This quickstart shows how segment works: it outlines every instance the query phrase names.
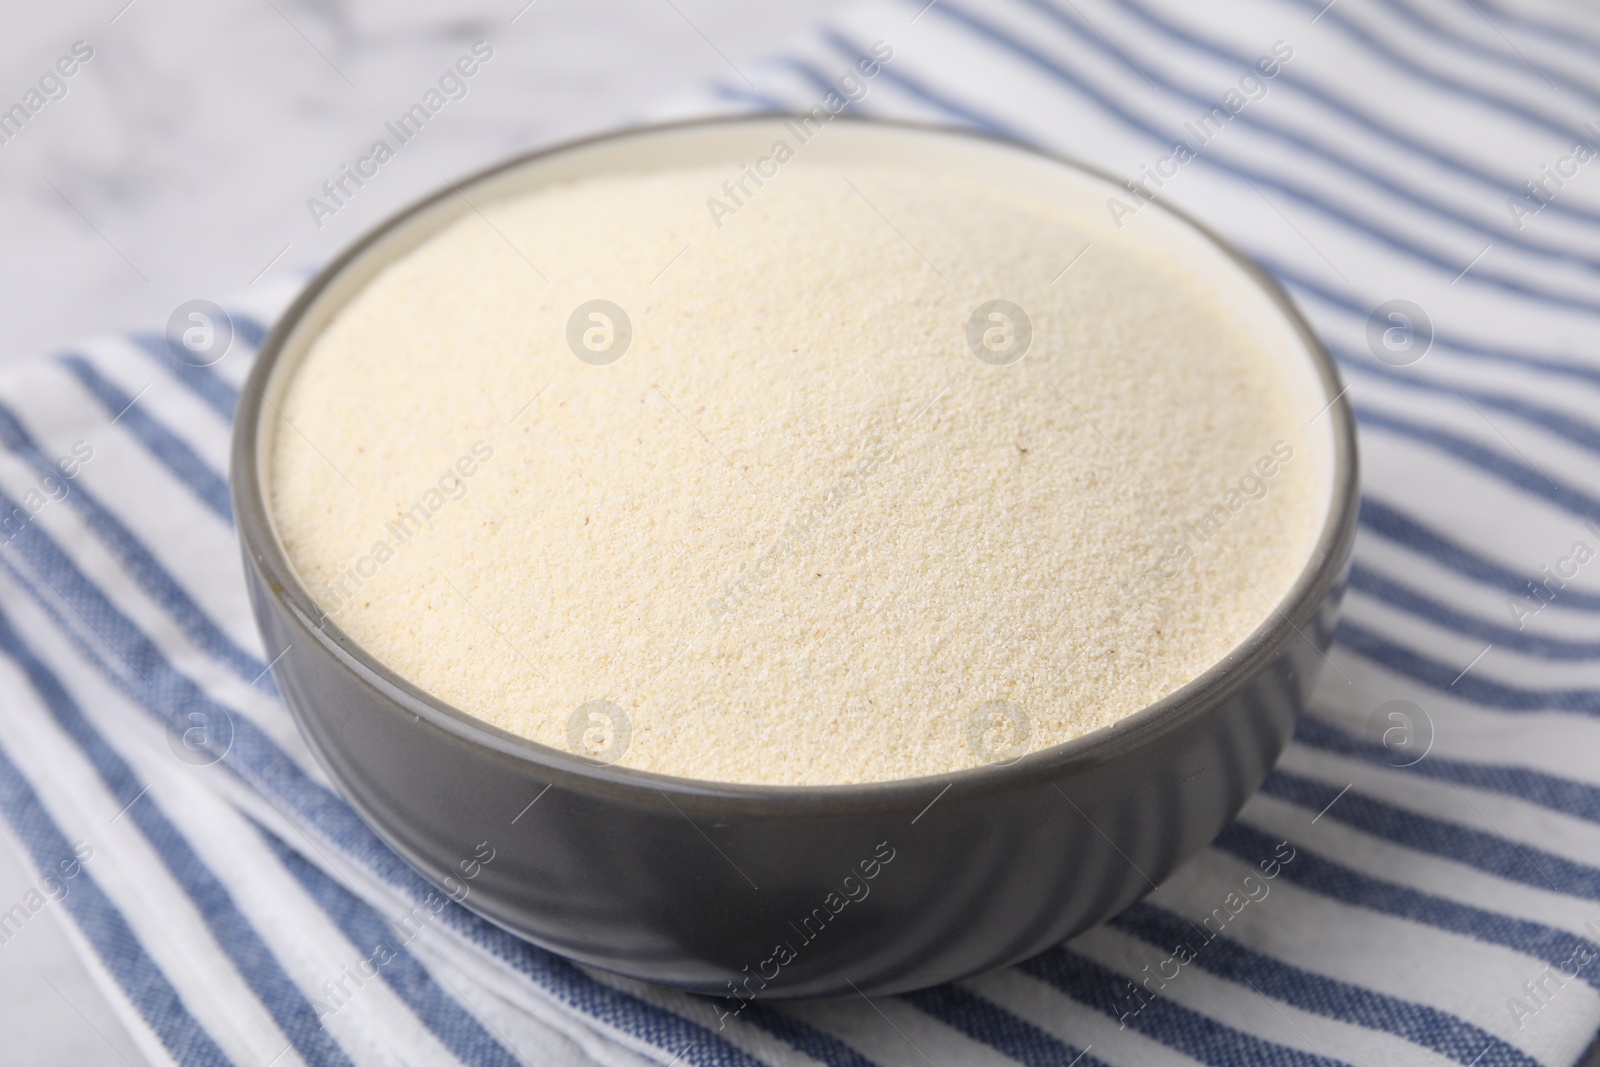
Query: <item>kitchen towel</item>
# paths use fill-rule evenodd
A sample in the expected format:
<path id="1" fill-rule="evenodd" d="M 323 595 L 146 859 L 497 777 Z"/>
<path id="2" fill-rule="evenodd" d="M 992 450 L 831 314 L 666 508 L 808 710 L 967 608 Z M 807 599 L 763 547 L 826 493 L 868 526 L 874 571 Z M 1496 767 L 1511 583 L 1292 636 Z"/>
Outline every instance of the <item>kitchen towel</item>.
<path id="1" fill-rule="evenodd" d="M 1254 257 L 1285 285 L 1339 361 L 1360 423 L 1365 487 L 1346 613 L 1307 716 L 1277 771 L 1214 844 L 1121 916 L 1021 966 L 905 996 L 752 1006 L 725 1020 L 717 1003 L 590 971 L 515 939 L 431 890 L 363 826 L 314 763 L 279 701 L 246 603 L 226 484 L 229 422 L 254 349 L 292 286 L 231 304 L 232 348 L 209 368 L 176 359 L 159 333 L 101 339 L 0 373 L 0 811 L 36 876 L 34 891 L 0 905 L 0 942 L 49 907 L 66 917 L 71 937 L 151 1063 L 328 1064 L 1185 1064 L 1573 1064 L 1600 1025 L 1600 201 L 1600 19 L 1573 7 L 1488 0 L 1222 0 L 1199 9 L 1169 0 L 889 0 L 849 9 L 772 61 L 730 74 L 672 115 L 770 109 L 891 116 L 974 128 L 1086 160 L 1128 183 L 1106 206 L 1113 223 L 1157 200 L 1189 210 Z"/>

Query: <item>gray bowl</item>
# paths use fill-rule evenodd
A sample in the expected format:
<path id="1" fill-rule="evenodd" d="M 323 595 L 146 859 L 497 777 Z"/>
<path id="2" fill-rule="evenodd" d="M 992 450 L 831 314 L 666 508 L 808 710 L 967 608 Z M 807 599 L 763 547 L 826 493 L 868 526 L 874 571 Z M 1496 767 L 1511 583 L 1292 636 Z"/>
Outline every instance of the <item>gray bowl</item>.
<path id="1" fill-rule="evenodd" d="M 320 273 L 277 324 L 263 346 L 237 409 L 231 484 L 252 602 L 279 687 L 311 748 L 357 811 L 389 845 L 428 880 L 478 914 L 539 945 L 594 967 L 702 993 L 779 998 L 908 991 L 1014 963 L 1053 946 L 1127 907 L 1215 837 L 1258 786 L 1286 745 L 1329 644 L 1348 565 L 1357 509 L 1357 457 L 1352 418 L 1333 364 L 1278 286 L 1191 219 L 1147 203 L 1132 223 L 1217 284 L 1249 324 L 1274 339 L 1312 429 L 1327 512 L 1313 552 L 1289 593 L 1255 632 L 1196 680 L 1111 727 L 996 765 L 932 777 L 854 786 L 782 787 L 705 782 L 598 764 L 500 730 L 436 699 L 380 664 L 327 619 L 292 567 L 273 525 L 264 466 L 277 425 L 276 400 L 317 330 L 378 270 L 470 209 L 456 187 L 479 203 L 558 180 L 647 167 L 737 162 L 757 157 L 785 130 L 782 117 L 692 123 L 627 132 L 520 157 L 435 195 L 380 226 Z M 1094 198 L 1123 193 L 1118 182 L 1082 167 L 969 133 L 837 118 L 806 152 L 819 160 L 881 161 L 1006 180 L 1040 195 Z"/>

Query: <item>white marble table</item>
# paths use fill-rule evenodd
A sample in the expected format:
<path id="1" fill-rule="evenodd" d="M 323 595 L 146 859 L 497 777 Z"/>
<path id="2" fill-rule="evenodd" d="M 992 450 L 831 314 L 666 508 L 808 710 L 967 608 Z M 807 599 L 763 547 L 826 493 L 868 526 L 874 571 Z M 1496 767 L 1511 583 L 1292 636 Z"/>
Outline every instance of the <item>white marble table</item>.
<path id="1" fill-rule="evenodd" d="M 0 109 L 15 103 L 80 40 L 92 51 L 50 100 L 0 146 L 0 363 L 59 348 L 89 333 L 163 324 L 172 308 L 192 298 L 225 298 L 265 279 L 316 265 L 380 218 L 444 181 L 532 146 L 626 122 L 666 97 L 759 58 L 828 10 L 834 0 L 456 0 L 339 0 L 62 0 L 49 4 L 10 4 L 0 11 Z M 59 914 L 49 908 L 0 948 L 0 1059 L 9 1064 L 138 1064 L 136 1051 L 69 947 Z M 317 225 L 305 203 L 356 159 L 478 39 L 494 52 L 445 108 L 337 212 Z M 0 847 L 0 903 L 25 894 L 31 878 L 7 847 Z"/>

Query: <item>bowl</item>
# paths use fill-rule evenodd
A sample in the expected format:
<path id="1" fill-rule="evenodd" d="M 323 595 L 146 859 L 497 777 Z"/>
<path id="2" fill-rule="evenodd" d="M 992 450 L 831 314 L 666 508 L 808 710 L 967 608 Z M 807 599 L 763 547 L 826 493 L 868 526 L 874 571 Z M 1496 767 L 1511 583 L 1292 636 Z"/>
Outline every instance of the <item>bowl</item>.
<path id="1" fill-rule="evenodd" d="M 402 212 L 359 241 L 312 280 L 265 340 L 238 406 L 231 457 L 233 502 L 253 607 L 280 691 L 314 754 L 354 808 L 384 841 L 439 890 L 506 930 L 585 965 L 690 991 L 749 999 L 905 992 L 1003 966 L 1052 947 L 1132 904 L 1223 830 L 1267 774 L 1288 742 L 1329 645 L 1348 566 L 1357 508 L 1357 458 L 1352 417 L 1332 362 L 1279 287 L 1195 221 L 1159 203 L 1146 203 L 1126 224 L 1199 275 L 1273 351 L 1308 423 L 1324 514 L 1314 549 L 1288 593 L 1251 635 L 1198 678 L 1115 724 L 1011 761 L 933 777 L 839 786 L 763 786 L 700 781 L 602 764 L 504 732 L 427 694 L 375 660 L 326 617 L 289 562 L 270 510 L 266 464 L 279 423 L 277 399 L 321 327 L 380 269 L 479 204 L 553 183 L 626 170 L 741 162 L 760 156 L 799 119 L 773 116 L 695 122 L 627 131 L 522 156 L 463 181 Z M 970 176 L 1097 212 L 1123 185 L 1086 167 L 973 133 L 839 117 L 804 147 L 809 159 L 846 164 L 890 163 Z"/>

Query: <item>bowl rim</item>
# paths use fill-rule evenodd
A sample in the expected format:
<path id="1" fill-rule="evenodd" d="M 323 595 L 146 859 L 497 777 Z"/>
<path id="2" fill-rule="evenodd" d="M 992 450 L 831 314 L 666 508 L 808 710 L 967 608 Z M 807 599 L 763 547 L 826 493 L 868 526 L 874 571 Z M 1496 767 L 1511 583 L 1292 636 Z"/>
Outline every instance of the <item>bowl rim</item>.
<path id="1" fill-rule="evenodd" d="M 1260 624 L 1217 662 L 1173 692 L 1114 722 L 1063 742 L 1027 752 L 1016 760 L 915 777 L 849 784 L 779 785 L 697 779 L 595 762 L 494 726 L 429 694 L 382 664 L 328 619 L 297 574 L 276 534 L 259 465 L 258 445 L 266 388 L 291 334 L 325 290 L 374 245 L 437 205 L 474 186 L 541 160 L 602 143 L 696 128 L 797 120 L 800 113 L 766 111 L 623 127 L 522 153 L 454 181 L 402 208 L 371 228 L 315 274 L 273 324 L 258 350 L 235 409 L 230 455 L 232 504 L 247 565 L 258 566 L 267 593 L 299 629 L 360 682 L 395 706 L 395 712 L 424 720 L 455 738 L 521 763 L 538 777 L 576 789 L 652 805 L 683 802 L 700 811 L 749 816 L 840 816 L 923 810 L 949 792 L 955 800 L 1053 783 L 1113 760 L 1184 724 L 1248 684 L 1291 640 L 1310 640 L 1302 631 L 1341 580 L 1353 541 L 1359 500 L 1358 457 L 1353 412 L 1334 361 L 1279 283 L 1225 239 L 1181 209 L 1161 201 L 1149 204 L 1210 241 L 1264 291 L 1305 348 L 1327 403 L 1317 417 L 1330 418 L 1333 449 L 1328 510 L 1312 550 L 1289 590 Z M 1118 186 L 1120 181 L 1105 170 L 1023 142 L 946 124 L 836 114 L 831 121 L 967 139 L 1023 152 Z"/>

